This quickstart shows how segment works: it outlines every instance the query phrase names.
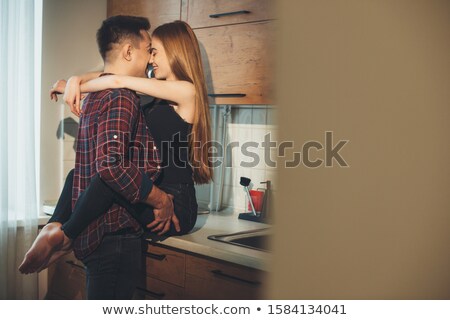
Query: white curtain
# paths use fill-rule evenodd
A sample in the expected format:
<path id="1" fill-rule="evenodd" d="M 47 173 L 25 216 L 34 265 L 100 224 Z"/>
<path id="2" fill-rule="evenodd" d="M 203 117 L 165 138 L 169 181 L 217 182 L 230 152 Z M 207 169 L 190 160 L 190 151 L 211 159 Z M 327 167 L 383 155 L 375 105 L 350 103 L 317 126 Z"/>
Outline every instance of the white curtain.
<path id="1" fill-rule="evenodd" d="M 37 299 L 38 295 L 37 275 L 22 276 L 17 270 L 26 250 L 30 247 L 37 233 L 38 204 L 37 167 L 39 153 L 37 144 L 39 128 L 37 119 L 39 115 L 36 109 L 39 104 L 35 90 L 36 67 L 35 60 L 36 46 L 40 44 L 40 38 L 35 36 L 35 15 L 36 5 L 35 0 L 0 0 L 0 191 L 0 299 Z"/>

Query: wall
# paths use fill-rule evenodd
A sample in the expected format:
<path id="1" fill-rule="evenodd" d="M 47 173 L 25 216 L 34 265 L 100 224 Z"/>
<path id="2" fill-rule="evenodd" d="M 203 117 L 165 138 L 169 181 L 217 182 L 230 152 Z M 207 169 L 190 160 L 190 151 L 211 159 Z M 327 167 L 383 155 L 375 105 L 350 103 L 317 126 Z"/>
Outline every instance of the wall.
<path id="1" fill-rule="evenodd" d="M 395 0 L 301 1 L 278 0 L 277 9 L 280 16 L 277 51 L 277 86 L 279 113 L 279 135 L 281 140 L 293 139 L 298 152 L 307 140 L 323 141 L 325 131 L 333 131 L 335 140 L 349 139 L 341 154 L 349 163 L 349 168 L 332 167 L 280 169 L 276 208 L 274 252 L 270 299 L 450 299 L 450 257 L 449 253 L 450 193 L 449 141 L 450 137 L 450 3 L 446 1 Z"/>
<path id="2" fill-rule="evenodd" d="M 67 79 L 71 75 L 95 69 L 101 67 L 101 59 L 96 46 L 95 34 L 101 23 L 106 17 L 106 0 L 78 0 L 74 1 L 44 0 L 43 5 L 42 84 L 41 117 L 42 121 L 41 128 L 41 202 L 48 200 L 58 199 L 65 174 L 74 166 L 73 139 L 68 133 L 58 134 L 58 128 L 62 119 L 70 117 L 78 121 L 62 103 L 61 100 L 57 103 L 50 101 L 48 94 L 50 88 L 55 81 L 63 78 Z M 66 126 L 65 131 L 73 130 L 70 126 Z"/>

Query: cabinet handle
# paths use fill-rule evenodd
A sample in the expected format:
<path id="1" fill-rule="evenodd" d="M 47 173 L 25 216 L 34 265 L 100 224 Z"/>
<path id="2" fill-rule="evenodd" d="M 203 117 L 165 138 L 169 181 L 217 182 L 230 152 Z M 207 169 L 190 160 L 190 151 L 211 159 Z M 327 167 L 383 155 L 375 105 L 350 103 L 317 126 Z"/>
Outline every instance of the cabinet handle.
<path id="1" fill-rule="evenodd" d="M 146 252 L 145 255 L 150 258 L 161 261 L 165 259 L 166 257 L 166 255 L 162 254 L 162 255 L 151 253 Z"/>
<path id="2" fill-rule="evenodd" d="M 80 265 L 79 265 L 76 263 L 70 260 L 69 260 L 65 261 L 65 262 L 70 265 L 81 269 L 84 270 L 84 267 Z"/>
<path id="3" fill-rule="evenodd" d="M 162 299 L 165 295 L 165 293 L 158 293 L 141 288 L 137 287 L 136 289 L 141 292 L 145 295 L 151 296 L 156 298 L 158 299 Z"/>
<path id="4" fill-rule="evenodd" d="M 258 286 L 262 283 L 258 281 L 253 281 L 245 279 L 244 279 L 223 273 L 221 270 L 213 270 L 211 271 L 214 275 L 222 277 L 236 280 L 247 283 L 253 285 Z"/>
<path id="5" fill-rule="evenodd" d="M 224 94 L 208 94 L 208 96 L 213 97 L 217 97 L 230 98 L 241 97 L 245 97 L 246 95 L 247 94 L 239 93 L 226 93 Z"/>
<path id="6" fill-rule="evenodd" d="M 247 14 L 251 13 L 250 11 L 246 10 L 239 10 L 241 11 L 228 12 L 224 13 L 214 14 L 209 15 L 210 18 L 217 18 L 225 16 L 234 15 L 243 14 Z"/>

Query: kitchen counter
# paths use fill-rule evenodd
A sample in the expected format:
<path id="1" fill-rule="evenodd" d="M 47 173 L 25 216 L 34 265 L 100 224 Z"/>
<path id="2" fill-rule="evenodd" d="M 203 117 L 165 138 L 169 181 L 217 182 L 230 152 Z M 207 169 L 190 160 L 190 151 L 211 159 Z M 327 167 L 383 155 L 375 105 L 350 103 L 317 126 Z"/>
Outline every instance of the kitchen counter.
<path id="1" fill-rule="evenodd" d="M 239 211 L 232 208 L 228 208 L 219 212 L 212 212 L 208 214 L 202 214 L 198 216 L 196 224 L 192 232 L 186 235 L 180 236 L 172 236 L 156 242 L 160 245 L 201 255 L 265 271 L 269 271 L 269 266 L 271 254 L 264 251 L 256 250 L 216 241 L 207 238 L 211 235 L 227 234 L 245 231 L 261 229 L 269 227 L 271 225 L 238 219 Z M 45 224 L 50 217 L 48 215 L 44 215 L 39 218 L 39 225 Z M 46 212 L 50 211 L 52 206 L 48 206 Z"/>
<path id="2" fill-rule="evenodd" d="M 270 227 L 271 225 L 238 219 L 239 211 L 229 208 L 222 211 L 199 215 L 195 226 L 192 232 L 186 235 L 169 237 L 159 242 L 162 245 L 172 248 L 178 249 L 230 262 L 261 270 L 265 271 L 269 271 L 270 253 L 258 250 L 251 249 L 208 239 L 208 236 L 213 235 L 226 234 L 245 231 L 254 230 Z"/>

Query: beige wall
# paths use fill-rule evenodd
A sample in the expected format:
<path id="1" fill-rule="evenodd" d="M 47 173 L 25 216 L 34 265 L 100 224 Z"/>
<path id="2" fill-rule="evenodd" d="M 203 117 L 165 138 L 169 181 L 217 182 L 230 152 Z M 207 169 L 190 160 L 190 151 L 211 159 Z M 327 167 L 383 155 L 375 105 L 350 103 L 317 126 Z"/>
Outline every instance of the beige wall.
<path id="1" fill-rule="evenodd" d="M 96 46 L 95 34 L 101 23 L 106 17 L 106 0 L 44 0 L 43 5 L 42 81 L 41 146 L 41 201 L 57 199 L 61 190 L 64 173 L 75 164 L 72 158 L 63 162 L 64 149 L 67 153 L 67 147 L 74 143 L 66 134 L 65 140 L 57 140 L 56 133 L 60 121 L 70 115 L 70 111 L 59 103 L 51 102 L 48 97 L 48 91 L 53 83 L 58 79 L 67 78 L 68 76 L 96 68 L 101 64 L 101 59 Z"/>
<path id="2" fill-rule="evenodd" d="M 449 158 L 450 124 L 450 1 L 441 0 L 393 0 L 301 1 L 277 0 L 277 8 L 280 16 L 277 66 L 280 139 L 295 141 L 297 152 L 307 140 L 323 141 L 325 131 L 333 131 L 335 140 L 344 139 L 350 140 L 341 153 L 350 164 L 350 168 L 309 168 L 281 169 L 276 203 L 276 234 L 270 297 L 288 299 L 393 299 L 450 299 L 450 173 Z"/>

